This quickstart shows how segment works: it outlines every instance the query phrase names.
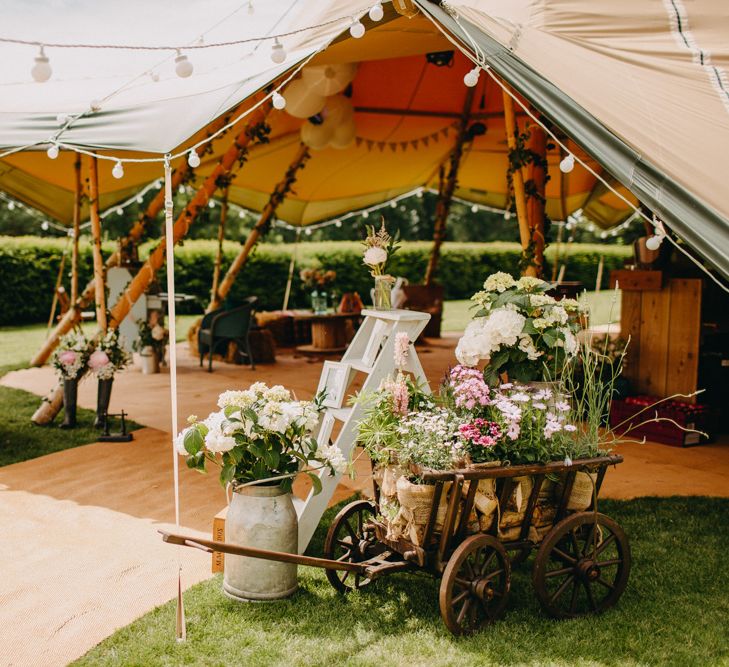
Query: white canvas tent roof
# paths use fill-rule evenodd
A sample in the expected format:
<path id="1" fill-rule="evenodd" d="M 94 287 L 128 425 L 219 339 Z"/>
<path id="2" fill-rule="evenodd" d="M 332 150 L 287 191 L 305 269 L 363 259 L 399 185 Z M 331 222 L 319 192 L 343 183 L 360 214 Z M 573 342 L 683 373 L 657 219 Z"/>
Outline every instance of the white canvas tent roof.
<path id="1" fill-rule="evenodd" d="M 723 195 L 723 183 L 729 170 L 729 15 L 722 0 L 671 0 L 597 0 L 588 4 L 567 0 L 453 0 L 446 12 L 436 3 L 416 0 L 426 18 L 398 19 L 390 10 L 391 29 L 377 28 L 370 40 L 370 59 L 427 52 L 441 27 L 440 44 L 447 36 L 480 59 L 555 123 L 722 272 L 729 276 L 729 202 Z M 192 43 L 203 31 L 206 44 L 320 26 L 285 38 L 289 58 L 282 67 L 270 63 L 270 42 L 187 51 L 196 71 L 189 79 L 178 79 L 172 72 L 173 53 L 46 48 L 54 68 L 54 79 L 43 85 L 28 81 L 35 47 L 0 44 L 0 56 L 9 66 L 0 73 L 0 146 L 19 147 L 47 140 L 57 129 L 57 113 L 87 111 L 91 99 L 103 99 L 100 113 L 88 114 L 60 137 L 66 145 L 103 150 L 120 156 L 172 151 L 225 110 L 247 98 L 296 62 L 315 53 L 347 29 L 352 16 L 365 12 L 372 3 L 341 0 L 255 1 L 255 15 L 247 15 L 245 3 L 221 2 L 212 6 L 192 2 L 127 3 L 114 9 L 85 0 L 72 6 L 47 2 L 33 6 L 31 19 L 26 3 L 11 0 L 1 35 L 40 41 L 175 45 Z M 129 165 L 124 183 L 116 183 L 119 196 L 128 196 L 130 184 L 146 182 L 157 176 L 157 167 Z M 0 162 L 0 187 L 12 192 L 12 180 L 28 175 L 8 158 Z M 144 76 L 108 99 L 106 91 L 113 91 L 153 65 L 160 76 L 158 83 Z M 353 60 L 369 36 L 338 47 Z M 265 193 L 241 190 L 241 197 L 251 202 L 265 201 Z M 49 162 L 46 180 L 53 184 L 54 163 Z M 37 187 L 35 173 L 24 188 Z M 116 198 L 107 193 L 107 205 Z"/>

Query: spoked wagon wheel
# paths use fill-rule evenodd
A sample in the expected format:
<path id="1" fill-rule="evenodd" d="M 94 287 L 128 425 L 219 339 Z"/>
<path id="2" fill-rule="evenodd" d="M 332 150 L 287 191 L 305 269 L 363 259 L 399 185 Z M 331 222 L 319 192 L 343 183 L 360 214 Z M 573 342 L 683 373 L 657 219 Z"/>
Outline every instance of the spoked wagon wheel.
<path id="1" fill-rule="evenodd" d="M 624 531 L 615 521 L 604 515 L 591 512 L 576 513 L 558 523 L 544 539 L 537 554 L 533 571 L 533 583 L 537 596 L 545 610 L 552 616 L 558 618 L 574 618 L 585 614 L 601 612 L 617 603 L 627 584 L 631 562 L 629 543 Z"/>
<path id="2" fill-rule="evenodd" d="M 511 573 L 509 557 L 500 542 L 492 536 L 480 534 L 469 537 L 454 551 L 445 568 L 440 587 L 439 602 L 441 615 L 448 629 L 456 635 L 471 634 L 478 630 L 481 626 L 496 619 L 504 609 L 509 594 Z"/>
<path id="3" fill-rule="evenodd" d="M 346 562 L 361 562 L 379 554 L 384 549 L 377 540 L 373 530 L 369 526 L 369 521 L 375 516 L 375 506 L 369 501 L 364 500 L 351 503 L 344 507 L 337 515 L 331 525 L 326 538 L 324 549 L 324 558 Z M 336 570 L 326 570 L 326 576 L 334 588 L 343 593 L 361 588 L 370 583 L 370 580 L 359 573 Z"/>

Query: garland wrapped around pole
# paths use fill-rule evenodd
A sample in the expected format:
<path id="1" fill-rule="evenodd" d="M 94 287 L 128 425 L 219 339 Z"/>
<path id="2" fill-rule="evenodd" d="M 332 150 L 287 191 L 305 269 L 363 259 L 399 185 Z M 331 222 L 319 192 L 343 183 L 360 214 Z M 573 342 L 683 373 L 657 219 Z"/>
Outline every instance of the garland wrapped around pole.
<path id="1" fill-rule="evenodd" d="M 70 301 L 72 305 L 75 304 L 78 298 L 78 254 L 80 231 L 81 205 L 82 195 L 81 164 L 81 155 L 77 153 L 74 165 L 75 186 L 74 197 L 73 222 L 72 255 L 71 258 L 71 278 Z"/>
<path id="2" fill-rule="evenodd" d="M 458 125 L 455 143 L 449 157 L 449 167 L 447 175 L 437 201 L 435 217 L 433 245 L 425 275 L 424 282 L 426 286 L 432 285 L 434 280 L 440 253 L 440 249 L 445 238 L 446 223 L 457 181 L 458 171 L 463 152 L 464 145 L 467 140 L 468 123 L 473 99 L 476 88 L 468 88 L 460 120 Z"/>
<path id="3" fill-rule="evenodd" d="M 106 292 L 105 269 L 101 249 L 101 223 L 99 213 L 99 194 L 97 157 L 91 157 L 89 163 L 89 203 L 91 226 L 95 295 L 95 304 L 97 324 L 102 333 L 106 333 L 107 327 L 106 304 Z"/>
<path id="4" fill-rule="evenodd" d="M 233 285 L 238 274 L 245 264 L 253 248 L 259 239 L 270 227 L 275 212 L 290 191 L 297 178 L 297 173 L 305 164 L 310 156 L 309 148 L 302 144 L 284 176 L 272 193 L 257 222 L 226 273 L 214 297 L 205 312 L 210 312 L 220 307 Z"/>

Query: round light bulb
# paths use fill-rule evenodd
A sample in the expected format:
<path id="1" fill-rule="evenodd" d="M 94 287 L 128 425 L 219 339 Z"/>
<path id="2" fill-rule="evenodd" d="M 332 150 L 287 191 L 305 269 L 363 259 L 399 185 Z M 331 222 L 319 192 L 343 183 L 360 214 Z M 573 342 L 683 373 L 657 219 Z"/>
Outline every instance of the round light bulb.
<path id="1" fill-rule="evenodd" d="M 358 18 L 352 24 L 349 29 L 350 35 L 354 38 L 358 39 L 364 36 L 365 32 L 365 27 Z"/>
<path id="2" fill-rule="evenodd" d="M 240 210 L 238 214 L 238 216 L 241 220 L 242 219 L 245 217 L 245 212 L 244 210 Z"/>
<path id="3" fill-rule="evenodd" d="M 277 91 L 272 94 L 272 103 L 274 108 L 278 110 L 283 110 L 286 105 L 286 99 Z"/>
<path id="4" fill-rule="evenodd" d="M 185 186 L 184 185 L 180 185 L 178 188 L 178 193 L 181 194 L 185 194 L 186 192 Z"/>
<path id="5" fill-rule="evenodd" d="M 48 230 L 50 225 L 49 224 L 47 221 L 43 221 L 43 222 L 41 225 L 42 230 L 46 231 Z"/>
<path id="6" fill-rule="evenodd" d="M 473 205 L 471 208 L 471 212 L 475 214 L 475 213 L 479 212 L 477 211 L 479 210 L 477 205 Z"/>
<path id="7" fill-rule="evenodd" d="M 247 8 L 247 11 L 248 15 L 253 15 L 255 12 L 254 6 L 252 0 L 249 0 Z"/>
<path id="8" fill-rule="evenodd" d="M 606 239 L 607 237 L 607 233 L 605 232 L 601 232 L 599 236 L 602 239 Z"/>
<path id="9" fill-rule="evenodd" d="M 45 82 L 50 79 L 52 73 L 52 69 L 49 62 L 49 58 L 44 54 L 44 47 L 41 46 L 39 55 L 35 57 L 35 62 L 31 70 L 31 75 L 35 82 Z"/>
<path id="10" fill-rule="evenodd" d="M 384 11 L 382 6 L 379 2 L 374 5 L 370 8 L 368 15 L 372 21 L 377 22 L 381 20 L 384 15 Z"/>
<path id="11" fill-rule="evenodd" d="M 394 209 L 395 208 L 397 207 L 397 203 L 394 201 L 390 203 L 390 207 Z"/>
<path id="12" fill-rule="evenodd" d="M 54 160 L 58 157 L 59 153 L 59 147 L 58 145 L 54 143 L 47 150 L 47 154 L 48 158 Z"/>
<path id="13" fill-rule="evenodd" d="M 561 160 L 559 167 L 561 172 L 566 173 L 570 173 L 574 168 L 575 164 L 575 160 L 574 156 L 570 153 Z"/>
<path id="14" fill-rule="evenodd" d="M 62 126 L 66 124 L 69 120 L 70 117 L 67 114 L 63 113 L 59 113 L 56 117 L 57 124 Z"/>
<path id="15" fill-rule="evenodd" d="M 661 245 L 663 240 L 663 235 L 656 235 L 652 236 L 647 239 L 645 244 L 647 249 L 655 251 L 658 250 Z"/>
<path id="16" fill-rule="evenodd" d="M 274 63 L 279 64 L 283 63 L 286 59 L 286 53 L 282 44 L 278 41 L 277 37 L 272 47 L 271 55 L 271 59 Z"/>
<path id="17" fill-rule="evenodd" d="M 195 149 L 191 149 L 188 156 L 188 165 L 193 168 L 197 168 L 200 164 L 201 160 Z"/>
<path id="18" fill-rule="evenodd" d="M 157 181 L 155 184 L 155 188 L 158 190 L 162 188 L 162 183 L 161 181 Z"/>
<path id="19" fill-rule="evenodd" d="M 480 73 L 480 69 L 477 65 L 465 75 L 463 80 L 465 85 L 468 87 L 475 87 L 479 81 Z"/>
<path id="20" fill-rule="evenodd" d="M 215 209 L 215 200 L 213 200 L 211 199 L 208 204 L 209 208 L 213 209 L 214 207 Z"/>
<path id="21" fill-rule="evenodd" d="M 175 59 L 175 71 L 178 77 L 182 78 L 186 78 L 192 75 L 194 68 L 192 64 L 188 59 L 186 55 L 183 54 L 178 51 L 178 54 Z"/>
<path id="22" fill-rule="evenodd" d="M 8 202 L 8 210 L 12 210 L 11 211 L 15 209 L 15 202 L 11 200 L 11 201 Z"/>
<path id="23" fill-rule="evenodd" d="M 423 195 L 423 191 L 421 190 L 416 193 L 417 198 L 422 199 Z"/>
<path id="24" fill-rule="evenodd" d="M 369 213 L 368 211 L 364 211 L 362 215 L 363 218 L 367 218 L 369 217 Z"/>
<path id="25" fill-rule="evenodd" d="M 117 215 L 122 216 L 124 213 L 123 208 L 119 207 L 118 206 L 117 211 L 116 209 Z"/>
<path id="26" fill-rule="evenodd" d="M 136 198 L 136 202 L 139 204 L 142 204 L 143 202 L 143 198 L 141 195 Z"/>
<path id="27" fill-rule="evenodd" d="M 511 212 L 508 210 L 507 209 L 504 213 L 504 220 L 509 221 L 511 218 Z"/>
<path id="28" fill-rule="evenodd" d="M 341 220 L 337 220 L 335 223 L 335 225 L 337 228 L 341 228 L 342 226 L 342 222 Z"/>
<path id="29" fill-rule="evenodd" d="M 124 169 L 121 161 L 117 161 L 115 165 L 112 170 L 112 175 L 115 179 L 119 179 L 123 178 L 124 174 Z"/>
<path id="30" fill-rule="evenodd" d="M 305 233 L 307 236 L 311 236 L 312 232 L 312 230 L 308 228 L 306 230 L 305 228 Z"/>
<path id="31" fill-rule="evenodd" d="M 157 82 L 159 81 L 159 74 L 153 71 L 149 73 L 149 75 L 152 81 L 156 83 Z"/>
<path id="32" fill-rule="evenodd" d="M 95 99 L 90 102 L 90 110 L 93 112 L 97 112 L 101 110 L 101 103 L 99 100 Z"/>

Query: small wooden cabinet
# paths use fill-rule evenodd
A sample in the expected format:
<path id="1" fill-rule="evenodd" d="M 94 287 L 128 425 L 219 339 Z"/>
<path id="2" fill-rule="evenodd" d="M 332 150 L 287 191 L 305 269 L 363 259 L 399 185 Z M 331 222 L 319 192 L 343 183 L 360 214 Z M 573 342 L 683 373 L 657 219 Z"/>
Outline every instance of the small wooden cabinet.
<path id="1" fill-rule="evenodd" d="M 631 383 L 634 392 L 663 397 L 678 393 L 687 394 L 696 391 L 697 385 L 701 318 L 702 280 L 674 278 L 666 281 L 663 287 L 640 290 L 623 290 L 622 295 L 621 324 L 621 336 L 630 340 L 624 367 L 624 375 Z"/>

